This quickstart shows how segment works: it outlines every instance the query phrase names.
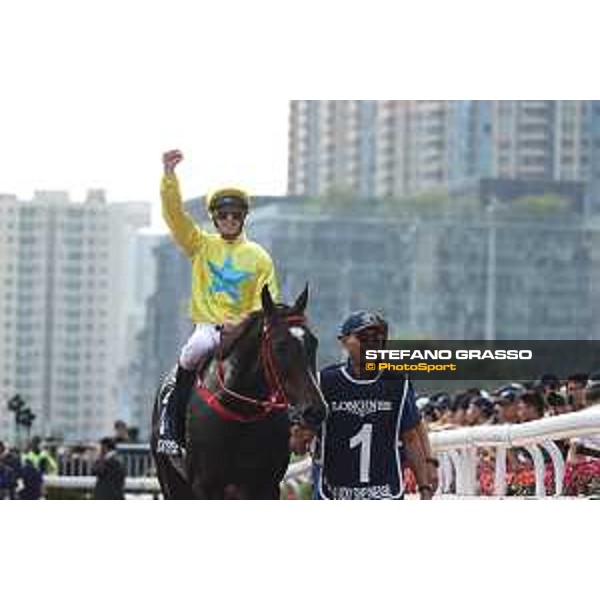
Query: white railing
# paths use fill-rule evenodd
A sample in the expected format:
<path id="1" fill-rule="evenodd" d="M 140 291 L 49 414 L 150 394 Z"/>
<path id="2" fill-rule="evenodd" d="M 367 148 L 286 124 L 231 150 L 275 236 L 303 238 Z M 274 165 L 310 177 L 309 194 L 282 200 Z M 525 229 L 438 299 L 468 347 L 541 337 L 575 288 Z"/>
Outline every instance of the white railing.
<path id="1" fill-rule="evenodd" d="M 46 475 L 44 478 L 44 484 L 47 489 L 93 490 L 96 480 L 95 476 L 80 475 Z M 298 492 L 300 484 L 310 481 L 311 465 L 311 460 L 309 456 L 299 461 L 290 465 L 282 483 L 290 486 Z M 150 494 L 156 496 L 160 495 L 160 486 L 156 477 L 144 477 L 134 476 L 132 477 L 126 477 L 124 491 L 128 493 L 136 494 L 140 493 L 145 494 Z"/>
<path id="2" fill-rule="evenodd" d="M 51 489 L 81 490 L 88 491 L 93 490 L 95 486 L 96 480 L 96 476 L 85 476 L 79 475 L 75 476 L 67 475 L 46 475 L 44 478 L 44 488 Z M 153 477 L 126 477 L 124 491 L 127 493 L 142 493 L 156 495 L 160 494 L 160 489 L 157 478 Z"/>
<path id="3" fill-rule="evenodd" d="M 128 444 L 118 444 L 118 455 L 124 466 L 127 477 L 138 478 L 149 477 L 155 474 L 154 462 L 151 453 L 149 444 L 137 443 Z M 94 463 L 97 458 L 97 453 L 94 446 L 90 446 L 83 452 L 73 452 L 73 448 L 62 447 L 57 457 L 58 474 L 63 476 L 76 477 L 92 476 Z"/>
<path id="4" fill-rule="evenodd" d="M 565 465 L 563 457 L 555 442 L 557 440 L 600 434 L 600 408 L 513 425 L 496 425 L 469 427 L 429 433 L 433 450 L 440 460 L 438 495 L 453 494 L 460 496 L 477 496 L 477 466 L 479 449 L 495 449 L 494 496 L 506 496 L 506 466 L 507 448 L 523 448 L 531 455 L 535 476 L 535 496 L 546 497 L 543 448 L 550 457 L 554 474 L 554 496 L 562 496 Z M 157 479 L 146 474 L 152 467 L 148 446 L 132 445 L 119 448 L 127 466 L 125 492 L 158 495 L 160 491 Z M 45 476 L 45 485 L 49 488 L 92 490 L 95 483 L 95 477 L 88 475 L 61 475 L 55 476 Z M 297 491 L 302 483 L 310 481 L 311 473 L 311 458 L 307 457 L 290 465 L 283 482 Z"/>
<path id="5" fill-rule="evenodd" d="M 563 457 L 555 442 L 557 440 L 594 435 L 600 435 L 600 408 L 546 418 L 522 424 L 478 426 L 429 433 L 431 444 L 440 461 L 438 494 L 453 493 L 458 495 L 471 496 L 477 495 L 477 450 L 483 448 L 495 448 L 495 463 L 494 496 L 502 496 L 506 495 L 506 456 L 508 448 L 525 448 L 532 458 L 535 476 L 535 496 L 546 497 L 544 457 L 541 448 L 549 454 L 553 466 L 555 487 L 554 496 L 562 496 L 565 465 Z"/>

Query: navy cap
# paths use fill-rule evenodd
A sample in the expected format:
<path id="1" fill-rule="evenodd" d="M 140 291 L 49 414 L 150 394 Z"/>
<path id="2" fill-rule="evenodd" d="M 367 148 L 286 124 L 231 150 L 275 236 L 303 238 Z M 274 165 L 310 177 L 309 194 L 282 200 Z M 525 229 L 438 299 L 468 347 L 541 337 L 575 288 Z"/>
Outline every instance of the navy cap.
<path id="1" fill-rule="evenodd" d="M 363 310 L 351 313 L 342 324 L 340 328 L 339 337 L 344 337 L 370 327 L 378 327 L 387 330 L 387 323 L 379 316 L 373 313 Z"/>
<path id="2" fill-rule="evenodd" d="M 493 400 L 495 404 L 507 405 L 511 404 L 517 400 L 519 394 L 514 390 L 508 389 L 501 392 L 495 396 Z"/>
<path id="3" fill-rule="evenodd" d="M 485 416 L 488 417 L 492 415 L 494 410 L 493 403 L 486 398 L 481 396 L 475 397 L 472 401 L 473 405 L 480 409 Z"/>
<path id="4" fill-rule="evenodd" d="M 444 411 L 450 409 L 451 398 L 447 393 L 441 392 L 432 396 L 432 401 L 435 407 L 440 410 Z"/>
<path id="5" fill-rule="evenodd" d="M 519 398 L 524 392 L 524 388 L 522 386 L 518 386 L 514 384 L 510 384 L 505 386 L 504 386 L 495 391 L 493 395 L 494 399 L 494 403 L 499 404 L 509 404 L 513 402 Z"/>

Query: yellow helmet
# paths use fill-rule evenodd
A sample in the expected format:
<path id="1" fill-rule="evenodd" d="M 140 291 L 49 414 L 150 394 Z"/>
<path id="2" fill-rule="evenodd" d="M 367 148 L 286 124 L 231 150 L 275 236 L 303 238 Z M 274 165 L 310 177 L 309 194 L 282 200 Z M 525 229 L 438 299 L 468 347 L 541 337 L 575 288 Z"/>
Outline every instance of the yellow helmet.
<path id="1" fill-rule="evenodd" d="M 206 204 L 207 210 L 211 213 L 225 206 L 236 206 L 243 209 L 246 213 L 249 210 L 250 198 L 249 194 L 244 190 L 237 188 L 223 188 L 214 191 L 206 196 Z"/>

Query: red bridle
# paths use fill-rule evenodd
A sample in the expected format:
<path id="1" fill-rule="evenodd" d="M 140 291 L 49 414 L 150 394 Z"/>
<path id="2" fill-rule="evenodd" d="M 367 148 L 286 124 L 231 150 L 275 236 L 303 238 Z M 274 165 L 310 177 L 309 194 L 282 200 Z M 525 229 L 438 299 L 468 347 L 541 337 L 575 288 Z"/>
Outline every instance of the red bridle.
<path id="1" fill-rule="evenodd" d="M 236 399 L 259 409 L 259 413 L 247 416 L 241 415 L 225 408 L 216 396 L 203 394 L 203 398 L 223 417 L 229 420 L 250 421 L 262 419 L 274 411 L 288 409 L 289 401 L 282 383 L 273 354 L 272 335 L 272 326 L 267 320 L 263 326 L 263 334 L 260 357 L 264 371 L 268 392 L 267 399 L 262 400 L 240 394 L 228 388 L 225 384 L 224 362 L 222 355 L 222 344 L 219 344 L 216 355 L 217 361 L 217 369 L 216 378 L 220 391 Z M 305 324 L 305 317 L 301 315 L 291 315 L 281 319 L 289 326 Z"/>

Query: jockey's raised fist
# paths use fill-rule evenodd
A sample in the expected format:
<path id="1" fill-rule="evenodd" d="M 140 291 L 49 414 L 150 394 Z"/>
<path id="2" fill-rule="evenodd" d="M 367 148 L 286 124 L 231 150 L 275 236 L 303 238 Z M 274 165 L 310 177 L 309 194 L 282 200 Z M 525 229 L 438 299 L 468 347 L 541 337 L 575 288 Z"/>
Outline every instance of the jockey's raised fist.
<path id="1" fill-rule="evenodd" d="M 175 168 L 183 159 L 183 153 L 179 150 L 173 150 L 164 152 L 162 157 L 163 163 L 164 168 L 166 173 L 174 173 Z"/>

